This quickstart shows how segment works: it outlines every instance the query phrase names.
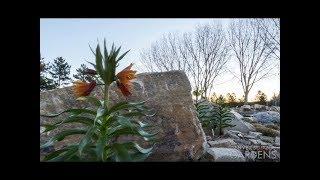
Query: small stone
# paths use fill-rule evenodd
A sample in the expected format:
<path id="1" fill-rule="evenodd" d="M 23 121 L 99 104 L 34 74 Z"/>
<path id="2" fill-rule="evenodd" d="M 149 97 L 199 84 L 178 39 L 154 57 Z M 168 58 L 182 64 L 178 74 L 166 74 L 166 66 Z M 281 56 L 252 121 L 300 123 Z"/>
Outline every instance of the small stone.
<path id="1" fill-rule="evenodd" d="M 244 138 L 251 139 L 256 139 L 256 136 L 248 135 L 244 135 Z"/>
<path id="2" fill-rule="evenodd" d="M 244 111 L 251 111 L 252 110 L 250 105 L 243 105 L 242 107 L 241 105 L 241 110 Z"/>
<path id="3" fill-rule="evenodd" d="M 269 144 L 267 143 L 266 143 L 260 140 L 250 139 L 248 140 L 250 141 L 255 145 L 259 145 L 266 146 Z"/>
<path id="4" fill-rule="evenodd" d="M 280 146 L 280 137 L 277 136 L 275 139 L 275 141 L 274 145 L 276 146 Z"/>
<path id="5" fill-rule="evenodd" d="M 246 122 L 251 123 L 255 122 L 257 121 L 253 118 L 255 117 L 243 117 L 242 120 Z"/>
<path id="6" fill-rule="evenodd" d="M 265 136 L 260 136 L 260 139 L 265 142 L 272 143 L 276 142 L 275 141 L 273 137 Z"/>
<path id="7" fill-rule="evenodd" d="M 252 142 L 247 140 L 241 139 L 234 139 L 234 143 L 235 142 L 239 144 L 248 146 L 252 144 Z"/>
<path id="8" fill-rule="evenodd" d="M 45 131 L 45 127 L 42 127 L 41 125 L 40 130 L 40 134 L 44 132 Z"/>
<path id="9" fill-rule="evenodd" d="M 239 134 L 240 133 L 241 135 L 241 132 L 236 130 L 227 130 L 230 132 L 234 134 Z"/>
<path id="10" fill-rule="evenodd" d="M 224 137 L 229 137 L 235 139 L 240 139 L 240 137 L 239 137 L 235 134 L 229 131 L 225 131 L 227 132 L 225 133 Z"/>
<path id="11" fill-rule="evenodd" d="M 259 132 L 254 132 L 250 131 L 249 134 L 251 136 L 256 137 L 254 138 L 258 138 L 263 134 Z"/>

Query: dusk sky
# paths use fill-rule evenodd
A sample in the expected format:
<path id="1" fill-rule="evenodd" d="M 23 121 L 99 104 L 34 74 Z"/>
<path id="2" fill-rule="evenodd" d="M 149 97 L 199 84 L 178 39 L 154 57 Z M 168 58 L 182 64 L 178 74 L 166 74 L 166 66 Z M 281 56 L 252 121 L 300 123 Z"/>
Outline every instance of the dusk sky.
<path id="1" fill-rule="evenodd" d="M 133 61 L 135 67 L 132 67 L 140 72 L 146 72 L 146 70 L 140 62 L 140 52 L 144 49 L 150 48 L 151 44 L 160 38 L 165 34 L 171 32 L 183 33 L 193 31 L 196 25 L 210 23 L 214 19 L 125 19 L 113 19 L 40 19 L 40 51 L 43 58 L 45 58 L 45 62 L 53 62 L 53 59 L 62 56 L 71 66 L 71 76 L 76 72 L 75 70 L 83 63 L 90 67 L 86 62 L 86 60 L 94 62 L 94 56 L 90 50 L 89 45 L 95 49 L 98 40 L 102 46 L 104 37 L 107 42 L 107 47 L 111 47 L 113 41 L 116 46 L 122 46 L 122 53 L 130 49 L 132 49 L 120 63 L 118 70 L 122 69 Z M 234 92 L 239 99 L 243 94 L 240 83 L 230 74 L 224 74 L 216 79 L 214 90 L 217 94 L 225 94 L 229 92 Z M 278 94 L 280 87 L 280 76 L 274 76 L 261 81 L 253 87 L 249 95 L 249 100 L 253 100 L 259 89 L 265 92 L 269 99 L 274 93 Z M 228 25 L 230 19 L 218 19 L 224 25 Z M 236 67 L 234 61 L 230 61 L 230 67 Z"/>

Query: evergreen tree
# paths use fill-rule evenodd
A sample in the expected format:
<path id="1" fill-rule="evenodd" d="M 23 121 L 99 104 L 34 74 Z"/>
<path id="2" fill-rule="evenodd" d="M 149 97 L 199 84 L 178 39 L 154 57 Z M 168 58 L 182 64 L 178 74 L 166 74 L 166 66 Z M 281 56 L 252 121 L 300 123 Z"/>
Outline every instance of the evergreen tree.
<path id="1" fill-rule="evenodd" d="M 256 100 L 260 103 L 258 104 L 266 105 L 267 99 L 267 98 L 266 94 L 259 90 L 256 96 Z"/>
<path id="2" fill-rule="evenodd" d="M 88 69 L 86 65 L 85 64 L 81 64 L 80 68 L 76 69 L 77 73 L 78 74 L 74 74 L 73 77 L 76 79 L 83 81 L 89 82 L 93 81 L 93 79 L 92 75 L 88 75 L 86 72 Z"/>
<path id="3" fill-rule="evenodd" d="M 235 93 L 228 93 L 227 96 L 227 101 L 230 105 L 235 104 L 237 100 L 236 101 L 236 97 Z"/>
<path id="4" fill-rule="evenodd" d="M 61 57 L 59 57 L 55 59 L 53 64 L 52 67 L 52 71 L 51 69 L 50 73 L 54 79 L 54 80 L 58 87 L 60 87 L 62 85 L 67 85 L 71 79 L 69 76 L 70 74 L 70 70 L 71 66 L 66 62 L 66 60 Z"/>
<path id="5" fill-rule="evenodd" d="M 270 104 L 276 106 L 280 106 L 280 92 L 277 96 L 274 92 L 273 96 L 270 101 Z"/>
<path id="6" fill-rule="evenodd" d="M 44 62 L 44 58 L 41 57 L 41 53 L 40 55 L 40 91 L 55 89 L 56 87 L 56 86 L 53 80 L 47 77 L 48 72 L 50 69 L 51 68 L 50 63 L 46 63 Z"/>
<path id="7" fill-rule="evenodd" d="M 216 103 L 217 97 L 216 93 L 214 92 L 210 98 L 210 102 L 215 103 Z"/>
<path id="8" fill-rule="evenodd" d="M 222 106 L 225 105 L 226 101 L 224 97 L 222 96 L 224 95 L 221 95 L 217 98 L 216 103 Z"/>
<path id="9" fill-rule="evenodd" d="M 238 102 L 239 102 L 244 104 L 245 98 L 244 94 L 241 98 L 238 98 Z"/>

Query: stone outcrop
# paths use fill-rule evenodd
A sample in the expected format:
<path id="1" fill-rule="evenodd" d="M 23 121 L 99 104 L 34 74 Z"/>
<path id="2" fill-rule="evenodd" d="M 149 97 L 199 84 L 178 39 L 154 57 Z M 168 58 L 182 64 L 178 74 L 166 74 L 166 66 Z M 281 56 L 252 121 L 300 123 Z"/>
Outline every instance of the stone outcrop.
<path id="1" fill-rule="evenodd" d="M 271 111 L 267 111 L 263 112 L 260 112 L 253 114 L 253 116 L 257 121 L 258 122 L 265 124 L 270 123 L 280 123 L 280 114 L 279 112 Z"/>
<path id="2" fill-rule="evenodd" d="M 233 116 L 232 120 L 230 124 L 234 125 L 234 127 L 227 127 L 224 129 L 229 130 L 234 130 L 239 131 L 243 133 L 249 133 L 249 131 L 254 131 L 255 129 L 251 124 L 242 120 L 243 118 L 244 117 L 235 111 L 233 110 L 229 111 L 231 112 Z"/>
<path id="3" fill-rule="evenodd" d="M 157 136 L 158 141 L 155 145 L 152 153 L 146 161 L 182 161 L 195 160 L 199 159 L 204 152 L 202 144 L 206 141 L 205 136 L 200 123 L 197 117 L 196 111 L 191 94 L 191 87 L 188 79 L 183 71 L 171 71 L 160 73 L 146 73 L 138 74 L 136 79 L 133 82 L 133 94 L 127 100 L 113 83 L 109 91 L 111 103 L 129 100 L 130 101 L 140 101 L 147 100 L 146 106 L 153 109 L 157 115 L 152 117 L 144 118 L 143 121 L 153 126 L 158 133 Z M 58 113 L 68 108 L 87 107 L 92 107 L 90 104 L 76 101 L 71 89 L 71 87 L 68 87 L 40 93 L 40 114 Z M 40 138 L 41 144 L 57 132 L 54 130 L 53 132 L 40 134 Z M 54 148 L 59 148 L 67 143 L 71 143 L 79 140 L 79 137 L 72 137 L 59 144 Z M 102 91 L 101 87 L 97 87 L 91 95 L 102 99 Z M 40 117 L 40 124 L 52 122 L 57 120 Z M 70 128 L 70 125 L 63 127 Z"/>

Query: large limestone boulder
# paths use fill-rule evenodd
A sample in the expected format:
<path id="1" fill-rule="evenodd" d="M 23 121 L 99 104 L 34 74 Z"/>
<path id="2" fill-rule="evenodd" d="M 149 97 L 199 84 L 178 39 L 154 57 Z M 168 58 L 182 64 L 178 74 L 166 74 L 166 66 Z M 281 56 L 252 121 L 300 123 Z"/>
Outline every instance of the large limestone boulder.
<path id="1" fill-rule="evenodd" d="M 132 101 L 140 101 L 147 100 L 146 105 L 155 111 L 156 115 L 152 117 L 144 118 L 143 121 L 153 126 L 158 133 L 157 136 L 158 142 L 155 144 L 153 152 L 146 161 L 186 161 L 199 159 L 204 152 L 203 144 L 206 142 L 205 136 L 200 123 L 197 117 L 196 110 L 192 100 L 190 83 L 187 77 L 183 71 L 171 71 L 160 73 L 146 73 L 138 74 L 133 84 L 133 95 L 126 100 L 117 87 L 113 83 L 110 90 L 110 99 L 113 103 L 127 100 Z M 85 107 L 90 105 L 83 102 L 77 102 L 70 87 L 59 89 L 40 93 L 40 113 L 44 114 L 61 112 L 64 109 L 72 107 Z M 102 98 L 102 89 L 98 86 L 91 95 Z M 40 141 L 43 142 L 56 133 L 54 132 L 40 135 Z M 63 142 L 60 146 L 79 140 L 79 137 L 75 137 Z M 40 124 L 54 121 L 54 120 L 41 117 Z M 132 137 L 128 137 L 124 139 L 129 139 Z"/>

